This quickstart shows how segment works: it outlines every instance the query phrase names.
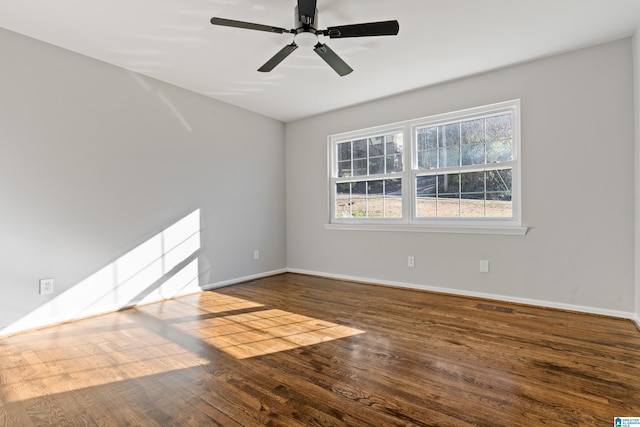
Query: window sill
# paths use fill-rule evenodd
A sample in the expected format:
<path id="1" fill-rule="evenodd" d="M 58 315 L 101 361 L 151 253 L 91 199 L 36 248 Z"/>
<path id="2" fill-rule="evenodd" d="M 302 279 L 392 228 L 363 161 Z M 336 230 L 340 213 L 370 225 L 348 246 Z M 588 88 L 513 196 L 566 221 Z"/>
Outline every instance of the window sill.
<path id="1" fill-rule="evenodd" d="M 455 234 L 471 234 L 494 235 L 512 235 L 525 236 L 529 227 L 517 226 L 475 226 L 453 225 L 440 226 L 428 225 L 387 224 L 361 224 L 335 223 L 333 224 L 324 224 L 324 229 L 329 230 L 356 231 L 381 231 L 404 232 L 450 233 Z"/>

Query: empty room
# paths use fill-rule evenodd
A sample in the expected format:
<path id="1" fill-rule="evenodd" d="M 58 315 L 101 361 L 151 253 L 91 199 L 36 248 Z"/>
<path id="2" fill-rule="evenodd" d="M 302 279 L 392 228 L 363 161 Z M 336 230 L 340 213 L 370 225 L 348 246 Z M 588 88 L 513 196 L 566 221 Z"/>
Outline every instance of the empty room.
<path id="1" fill-rule="evenodd" d="M 2 0 L 0 10 L 0 426 L 639 426 L 640 414 L 640 3 L 636 0 L 404 0 L 392 3 L 379 0 L 237 0 L 79 1 Z"/>

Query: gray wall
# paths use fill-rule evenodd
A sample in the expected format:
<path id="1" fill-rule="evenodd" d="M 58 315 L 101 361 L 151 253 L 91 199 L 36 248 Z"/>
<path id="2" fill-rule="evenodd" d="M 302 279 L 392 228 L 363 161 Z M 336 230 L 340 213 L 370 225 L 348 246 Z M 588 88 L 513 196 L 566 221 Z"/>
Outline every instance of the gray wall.
<path id="1" fill-rule="evenodd" d="M 628 39 L 536 61 L 287 124 L 281 123 L 4 30 L 0 30 L 0 205 L 0 334 L 83 316 L 210 286 L 221 285 L 286 269 L 467 294 L 474 294 L 617 315 L 640 312 L 640 260 L 634 254 L 634 228 L 640 231 L 640 219 L 634 220 L 634 193 L 640 201 L 640 181 L 634 191 L 633 53 L 637 62 L 640 48 Z M 327 135 L 516 98 L 522 99 L 523 223 L 531 228 L 526 237 L 419 233 L 327 231 L 323 226 L 327 221 Z M 38 296 L 38 278 L 54 277 L 54 295 Z M 491 273 L 478 273 L 479 259 L 491 260 Z M 416 268 L 406 268 L 406 255 L 415 255 Z M 253 260 L 253 250 L 260 249 L 260 260 Z M 640 105 L 640 94 L 636 86 L 635 101 Z M 637 129 L 636 152 L 640 153 Z"/>
<path id="2" fill-rule="evenodd" d="M 287 239 L 288 267 L 295 271 L 316 273 L 474 295 L 488 295 L 505 299 L 631 317 L 635 309 L 634 256 L 634 157 L 633 74 L 631 39 L 624 39 L 420 90 L 287 124 Z M 526 236 L 488 236 L 482 235 L 324 230 L 323 226 L 327 221 L 327 135 L 467 108 L 517 98 L 522 100 L 522 164 L 523 224 L 531 228 Z M 478 271 L 481 258 L 491 261 L 491 273 L 483 274 Z M 415 268 L 406 267 L 407 255 L 415 255 Z"/>
<path id="3" fill-rule="evenodd" d="M 0 246 L 0 334 L 109 310 L 125 305 L 173 295 L 286 269 L 284 124 L 136 74 L 0 29 Z M 43 296 L 38 294 L 38 279 L 53 277 L 55 294 Z M 260 250 L 260 260 L 253 260 L 253 250 Z"/>

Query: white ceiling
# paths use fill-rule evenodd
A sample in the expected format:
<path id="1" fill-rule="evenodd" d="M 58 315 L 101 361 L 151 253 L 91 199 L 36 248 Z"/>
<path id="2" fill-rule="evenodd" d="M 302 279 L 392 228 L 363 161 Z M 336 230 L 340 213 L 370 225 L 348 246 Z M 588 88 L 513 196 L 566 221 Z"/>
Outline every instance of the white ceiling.
<path id="1" fill-rule="evenodd" d="M 289 28 L 293 27 L 295 0 L 0 0 L 0 27 L 35 38 L 187 89 L 286 122 L 370 100 L 525 61 L 632 35 L 640 24 L 640 0 L 397 0 L 318 0 L 319 27 L 396 19 L 401 23 L 399 36 L 338 39 L 321 38 L 356 71 L 341 78 L 309 48 L 299 48 L 270 73 L 260 73 L 255 70 L 291 40 L 293 36 L 210 25 L 209 19 L 214 16 Z"/>

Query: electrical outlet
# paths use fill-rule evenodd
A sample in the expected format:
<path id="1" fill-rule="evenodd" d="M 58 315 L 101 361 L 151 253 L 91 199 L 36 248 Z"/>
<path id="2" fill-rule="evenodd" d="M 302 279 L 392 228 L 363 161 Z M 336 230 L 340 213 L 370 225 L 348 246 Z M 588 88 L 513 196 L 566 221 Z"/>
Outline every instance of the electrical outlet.
<path id="1" fill-rule="evenodd" d="M 489 261 L 487 260 L 481 260 L 480 263 L 480 272 L 483 273 L 489 273 Z"/>
<path id="2" fill-rule="evenodd" d="M 254 250 L 254 260 L 258 260 L 260 259 L 260 255 L 259 250 Z"/>
<path id="3" fill-rule="evenodd" d="M 47 278 L 45 279 L 40 279 L 39 284 L 39 291 L 40 295 L 54 294 L 53 293 L 53 279 L 51 278 Z"/>
<path id="4" fill-rule="evenodd" d="M 408 256 L 408 260 L 407 265 L 409 267 L 415 267 L 414 256 Z"/>

